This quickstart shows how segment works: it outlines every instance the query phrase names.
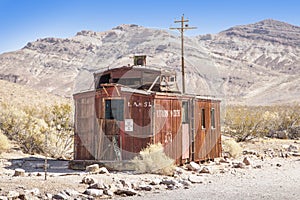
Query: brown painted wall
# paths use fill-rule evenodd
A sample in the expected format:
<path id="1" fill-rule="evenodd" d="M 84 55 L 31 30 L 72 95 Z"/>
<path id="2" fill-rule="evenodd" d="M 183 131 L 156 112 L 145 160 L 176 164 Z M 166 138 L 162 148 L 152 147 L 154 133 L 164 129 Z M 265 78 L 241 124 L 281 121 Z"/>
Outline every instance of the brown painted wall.
<path id="1" fill-rule="evenodd" d="M 182 129 L 181 122 L 182 118 L 181 107 L 181 102 L 178 98 L 162 96 L 155 99 L 155 106 L 154 121 L 155 125 L 154 132 L 155 132 L 154 141 L 156 143 L 162 143 L 165 148 L 165 153 L 170 157 L 177 161 L 175 162 L 180 164 L 182 153 Z"/>
<path id="2" fill-rule="evenodd" d="M 102 132 L 102 141 L 105 141 L 111 145 L 113 134 L 116 138 L 121 152 L 121 160 L 130 160 L 135 156 L 152 141 L 152 113 L 153 97 L 150 95 L 144 95 L 133 93 L 125 92 L 121 92 L 120 87 L 105 87 L 107 91 L 101 90 L 97 91 L 96 99 L 96 103 L 95 107 L 97 111 L 97 118 L 100 122 L 99 125 Z M 105 101 L 110 99 L 119 99 L 124 100 L 124 121 L 120 121 L 112 120 L 105 119 Z M 95 159 L 115 160 L 116 158 L 114 155 L 114 149 L 102 143 L 100 146 L 105 146 L 100 149 L 98 155 Z M 133 131 L 126 131 L 125 126 L 126 119 L 133 119 Z M 109 152 L 109 156 L 101 156 L 101 151 L 104 152 L 104 151 Z M 111 127 L 119 127 L 117 129 Z"/>
<path id="3" fill-rule="evenodd" d="M 195 103 L 195 110 L 194 108 L 195 116 L 195 142 L 194 161 L 201 161 L 215 158 L 221 156 L 221 141 L 220 118 L 220 101 L 204 100 L 199 99 Z M 216 127 L 212 128 L 211 123 L 212 123 L 211 118 L 211 109 L 215 109 L 215 126 Z M 202 125 L 202 109 L 205 109 L 205 129 Z"/>
<path id="4" fill-rule="evenodd" d="M 75 137 L 74 160 L 130 160 L 149 144 L 159 142 L 163 144 L 167 155 L 176 160 L 176 164 L 183 164 L 186 158 L 191 162 L 193 157 L 195 161 L 201 161 L 221 156 L 220 110 L 220 102 L 211 100 L 199 99 L 193 97 L 177 95 L 152 94 L 150 95 L 126 92 L 122 92 L 120 87 L 106 86 L 104 91 L 103 89 L 93 92 L 78 94 L 74 95 L 75 105 Z M 124 99 L 124 121 L 118 121 L 111 119 L 105 119 L 105 99 Z M 189 101 L 189 122 L 182 124 L 182 101 Z M 205 108 L 205 128 L 201 128 L 201 109 Z M 215 128 L 211 128 L 211 110 L 213 107 L 215 111 Z M 133 131 L 126 130 L 127 119 L 133 119 Z M 194 148 L 192 148 L 192 132 L 193 128 L 192 124 L 194 124 Z M 194 101 L 194 110 L 191 109 Z M 188 157 L 182 157 L 183 153 Z M 194 121 L 192 122 L 192 116 L 194 116 Z"/>

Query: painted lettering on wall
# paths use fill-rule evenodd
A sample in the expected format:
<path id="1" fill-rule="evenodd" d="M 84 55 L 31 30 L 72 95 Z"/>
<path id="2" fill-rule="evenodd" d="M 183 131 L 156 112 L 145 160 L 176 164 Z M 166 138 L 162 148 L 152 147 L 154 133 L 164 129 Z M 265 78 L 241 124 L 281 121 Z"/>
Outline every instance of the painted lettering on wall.
<path id="1" fill-rule="evenodd" d="M 148 108 L 152 107 L 152 105 L 150 101 L 141 102 L 135 101 L 131 102 L 128 102 L 128 107 L 135 107 L 144 108 Z"/>
<path id="2" fill-rule="evenodd" d="M 156 113 L 157 117 L 163 117 L 165 118 L 170 116 L 171 117 L 180 117 L 181 111 L 179 110 L 157 110 Z"/>

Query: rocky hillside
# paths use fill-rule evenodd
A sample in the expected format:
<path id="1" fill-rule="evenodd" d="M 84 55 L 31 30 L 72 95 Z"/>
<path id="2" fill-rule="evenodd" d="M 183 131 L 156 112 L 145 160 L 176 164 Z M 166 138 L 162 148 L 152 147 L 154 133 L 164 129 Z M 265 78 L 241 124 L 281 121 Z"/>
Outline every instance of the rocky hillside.
<path id="1" fill-rule="evenodd" d="M 263 104 L 299 101 L 300 89 L 300 51 L 300 27 L 294 26 L 273 20 L 266 20 L 253 24 L 234 27 L 214 35 L 205 35 L 185 38 L 185 58 L 186 64 L 188 93 L 219 95 L 230 103 Z M 74 92 L 91 88 L 93 79 L 92 73 L 100 69 L 132 64 L 132 55 L 137 54 L 148 54 L 147 64 L 169 69 L 180 72 L 180 40 L 178 34 L 172 33 L 166 31 L 146 28 L 135 25 L 121 25 L 113 29 L 105 32 L 82 31 L 77 33 L 74 37 L 65 39 L 53 38 L 40 39 L 34 42 L 30 42 L 20 50 L 0 55 L 0 78 L 32 87 L 48 92 L 69 97 Z"/>
<path id="2" fill-rule="evenodd" d="M 233 101 L 237 98 L 246 103 L 255 104 L 262 104 L 286 102 L 291 102 L 296 101 L 300 94 L 300 76 L 300 28 L 289 24 L 269 19 L 253 24 L 234 27 L 215 35 L 198 36 L 197 40 L 209 50 L 224 80 L 226 96 Z"/>
<path id="3" fill-rule="evenodd" d="M 30 107 L 37 107 L 41 108 L 63 103 L 66 104 L 71 102 L 67 99 L 56 95 L 50 94 L 33 89 L 28 87 L 2 80 L 0 80 L 0 109 L 2 105 L 14 105 L 16 108 L 21 109 Z"/>

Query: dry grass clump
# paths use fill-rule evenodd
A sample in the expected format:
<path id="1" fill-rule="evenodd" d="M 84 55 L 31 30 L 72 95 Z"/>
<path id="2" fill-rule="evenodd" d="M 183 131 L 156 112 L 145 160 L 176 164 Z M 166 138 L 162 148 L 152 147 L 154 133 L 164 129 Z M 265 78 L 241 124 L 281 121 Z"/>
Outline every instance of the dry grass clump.
<path id="1" fill-rule="evenodd" d="M 170 158 L 164 153 L 164 149 L 162 144 L 158 143 L 159 144 L 154 144 L 148 145 L 148 147 L 144 149 L 140 152 L 138 156 L 137 156 L 131 161 L 133 166 L 134 170 L 140 173 L 150 173 L 166 175 L 173 175 L 174 170 L 175 168 L 175 164 L 174 160 Z"/>
<path id="2" fill-rule="evenodd" d="M 10 143 L 7 137 L 3 134 L 1 130 L 0 131 L 0 155 L 3 151 L 4 152 L 10 148 Z"/>
<path id="3" fill-rule="evenodd" d="M 231 156 L 235 158 L 242 154 L 242 149 L 240 145 L 233 139 L 229 139 L 222 141 L 223 145 L 223 152 L 230 154 L 230 156 Z"/>

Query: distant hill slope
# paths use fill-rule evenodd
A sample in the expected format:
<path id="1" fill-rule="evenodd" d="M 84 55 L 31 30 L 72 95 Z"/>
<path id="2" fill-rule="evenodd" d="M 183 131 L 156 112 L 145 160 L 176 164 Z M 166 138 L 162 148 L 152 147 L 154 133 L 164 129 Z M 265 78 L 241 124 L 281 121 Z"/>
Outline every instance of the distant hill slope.
<path id="1" fill-rule="evenodd" d="M 300 27 L 273 20 L 265 20 L 258 23 L 234 27 L 214 35 L 203 35 L 195 37 L 185 37 L 185 55 L 187 78 L 187 91 L 191 93 L 215 95 L 219 95 L 229 103 L 260 104 L 299 102 L 300 90 L 300 44 Z M 91 80 L 85 82 L 86 79 L 92 79 L 92 72 L 109 67 L 115 67 L 132 64 L 131 57 L 135 54 L 148 54 L 147 63 L 155 65 L 159 67 L 177 71 L 180 79 L 180 40 L 179 36 L 166 31 L 146 28 L 135 25 L 121 25 L 106 32 L 82 31 L 77 33 L 74 37 L 65 39 L 53 38 L 40 39 L 34 42 L 29 42 L 23 49 L 13 52 L 5 53 L 0 55 L 0 78 L 63 96 L 69 97 L 79 88 L 90 88 Z"/>
<path id="2" fill-rule="evenodd" d="M 274 20 L 270 19 L 253 24 L 234 27 L 215 35 L 197 36 L 199 42 L 205 46 L 210 51 L 212 58 L 215 62 L 224 80 L 226 94 L 230 101 L 240 101 L 251 104 L 286 103 L 295 101 L 299 102 L 300 90 L 300 27 L 295 26 Z"/>
<path id="3" fill-rule="evenodd" d="M 0 80 L 0 104 L 3 104 L 2 103 L 15 105 L 17 108 L 34 107 L 38 107 L 42 108 L 44 107 L 62 103 L 67 103 L 71 102 L 68 99 L 58 96 L 52 94 L 46 93 L 41 92 L 28 87 L 2 80 Z"/>

